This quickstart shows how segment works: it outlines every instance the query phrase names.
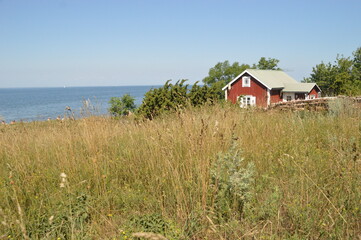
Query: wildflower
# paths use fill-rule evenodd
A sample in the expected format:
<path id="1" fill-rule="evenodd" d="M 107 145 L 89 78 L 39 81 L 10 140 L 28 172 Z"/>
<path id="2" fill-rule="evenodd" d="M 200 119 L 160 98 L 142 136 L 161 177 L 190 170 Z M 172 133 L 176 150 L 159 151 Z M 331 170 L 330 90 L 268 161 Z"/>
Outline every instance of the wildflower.
<path id="1" fill-rule="evenodd" d="M 214 136 L 218 133 L 219 129 L 218 124 L 219 126 L 219 123 L 216 119 L 215 123 L 214 128 L 215 126 L 215 129 L 213 133 L 213 137 Z"/>
<path id="2" fill-rule="evenodd" d="M 60 188 L 64 188 L 67 182 L 67 175 L 65 173 L 61 173 L 60 175 L 61 179 Z"/>
<path id="3" fill-rule="evenodd" d="M 61 173 L 60 176 L 62 178 L 67 178 L 67 175 L 65 173 Z"/>
<path id="4" fill-rule="evenodd" d="M 53 214 L 52 216 L 50 216 L 48 220 L 49 220 L 49 224 L 52 224 L 54 218 Z"/>

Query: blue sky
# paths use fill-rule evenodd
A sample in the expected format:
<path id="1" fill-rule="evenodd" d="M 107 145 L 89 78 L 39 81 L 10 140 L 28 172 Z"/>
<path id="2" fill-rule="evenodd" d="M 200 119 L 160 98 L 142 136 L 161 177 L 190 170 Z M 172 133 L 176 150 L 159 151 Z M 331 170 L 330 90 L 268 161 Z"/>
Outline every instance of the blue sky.
<path id="1" fill-rule="evenodd" d="M 295 79 L 300 81 L 311 73 L 313 67 L 322 61 L 333 62 L 339 53 L 349 57 L 361 44 L 361 0 L 287 0 L 221 1 L 209 0 L 169 1 L 151 0 L 23 0 L 0 0 L 0 87 L 109 86 L 136 85 L 149 85 L 162 84 L 167 80 L 189 79 L 190 83 L 202 80 L 208 73 L 209 69 L 218 62 L 226 60 L 252 64 L 257 62 L 262 57 L 271 57 L 281 60 L 279 66 Z"/>

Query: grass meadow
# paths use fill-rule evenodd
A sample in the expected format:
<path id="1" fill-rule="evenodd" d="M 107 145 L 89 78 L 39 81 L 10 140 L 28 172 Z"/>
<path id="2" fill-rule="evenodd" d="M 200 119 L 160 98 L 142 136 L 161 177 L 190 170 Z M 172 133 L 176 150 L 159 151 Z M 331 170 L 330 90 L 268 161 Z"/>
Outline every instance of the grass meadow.
<path id="1" fill-rule="evenodd" d="M 57 121 L 22 123 L 0 127 L 0 239 L 226 239 L 360 239 L 361 233 L 361 110 L 345 104 L 335 104 L 330 112 L 284 112 L 240 109 L 236 106 L 226 105 L 207 106 L 182 110 L 174 114 L 164 115 L 152 121 L 140 121 L 131 117 L 118 119 L 95 117 L 63 122 Z"/>

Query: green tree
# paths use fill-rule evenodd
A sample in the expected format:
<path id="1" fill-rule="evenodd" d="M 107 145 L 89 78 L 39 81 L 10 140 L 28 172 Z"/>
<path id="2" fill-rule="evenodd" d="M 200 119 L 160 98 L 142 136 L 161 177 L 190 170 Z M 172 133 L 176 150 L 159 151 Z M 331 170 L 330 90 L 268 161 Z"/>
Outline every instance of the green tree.
<path id="1" fill-rule="evenodd" d="M 308 83 L 313 82 L 317 83 L 319 87 L 320 87 L 324 94 L 331 95 L 334 93 L 334 89 L 332 88 L 332 84 L 333 80 L 336 70 L 334 66 L 330 63 L 326 64 L 322 62 L 322 63 L 315 66 L 312 70 L 310 77 L 306 78 L 302 81 Z"/>
<path id="2" fill-rule="evenodd" d="M 253 64 L 253 67 L 251 67 L 255 69 L 268 70 L 280 70 L 282 69 L 278 67 L 278 64 L 280 60 L 274 58 L 270 58 L 266 59 L 265 57 L 261 57 L 261 58 L 258 63 L 259 64 Z"/>
<path id="3" fill-rule="evenodd" d="M 359 85 L 360 83 L 361 85 L 361 47 L 359 47 L 353 54 L 353 67 L 352 72 L 353 76 Z M 361 86 L 360 87 L 361 89 Z"/>
<path id="4" fill-rule="evenodd" d="M 111 97 L 110 102 L 109 100 L 110 108 L 107 110 L 114 116 L 121 116 L 128 115 L 128 114 L 136 109 L 135 101 L 134 97 L 133 97 L 128 94 L 125 94 L 121 97 Z"/>
<path id="5" fill-rule="evenodd" d="M 341 94 L 352 95 L 353 90 L 354 86 L 355 80 L 352 75 L 353 62 L 350 58 L 340 57 L 338 56 L 337 58 L 334 66 L 335 70 L 335 75 L 332 83 L 331 86 L 335 91 L 336 94 Z"/>
<path id="6" fill-rule="evenodd" d="M 237 62 L 235 62 L 231 65 L 228 60 L 227 60 L 223 62 L 219 62 L 213 67 L 209 70 L 208 76 L 203 79 L 203 82 L 208 85 L 212 85 L 219 82 L 223 85 L 224 85 L 228 83 L 232 80 L 238 75 L 245 70 L 251 67 L 247 64 L 241 64 L 241 65 Z"/>
<path id="7" fill-rule="evenodd" d="M 358 48 L 353 54 L 353 60 L 349 57 L 337 56 L 334 64 L 328 63 L 327 64 L 323 63 L 316 65 L 316 67 L 313 67 L 312 72 L 309 77 L 304 79 L 303 82 L 314 82 L 318 84 L 322 90 L 324 94 L 329 95 L 338 95 L 342 94 L 347 95 L 356 95 L 361 94 L 361 48 Z"/>

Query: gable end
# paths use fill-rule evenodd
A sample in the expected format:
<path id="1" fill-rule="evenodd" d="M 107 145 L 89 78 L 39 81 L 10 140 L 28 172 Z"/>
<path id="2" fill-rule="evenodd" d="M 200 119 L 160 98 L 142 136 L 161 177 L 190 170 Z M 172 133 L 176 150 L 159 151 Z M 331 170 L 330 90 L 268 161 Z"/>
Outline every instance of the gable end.
<path id="1" fill-rule="evenodd" d="M 249 72 L 248 70 L 244 70 L 243 72 L 236 77 L 230 82 L 222 88 L 222 91 L 224 91 L 228 88 L 232 87 L 233 84 L 238 81 L 242 81 L 242 79 L 243 75 L 247 74 L 256 80 L 268 89 L 270 90 L 271 88 L 261 81 L 256 77 Z"/>

